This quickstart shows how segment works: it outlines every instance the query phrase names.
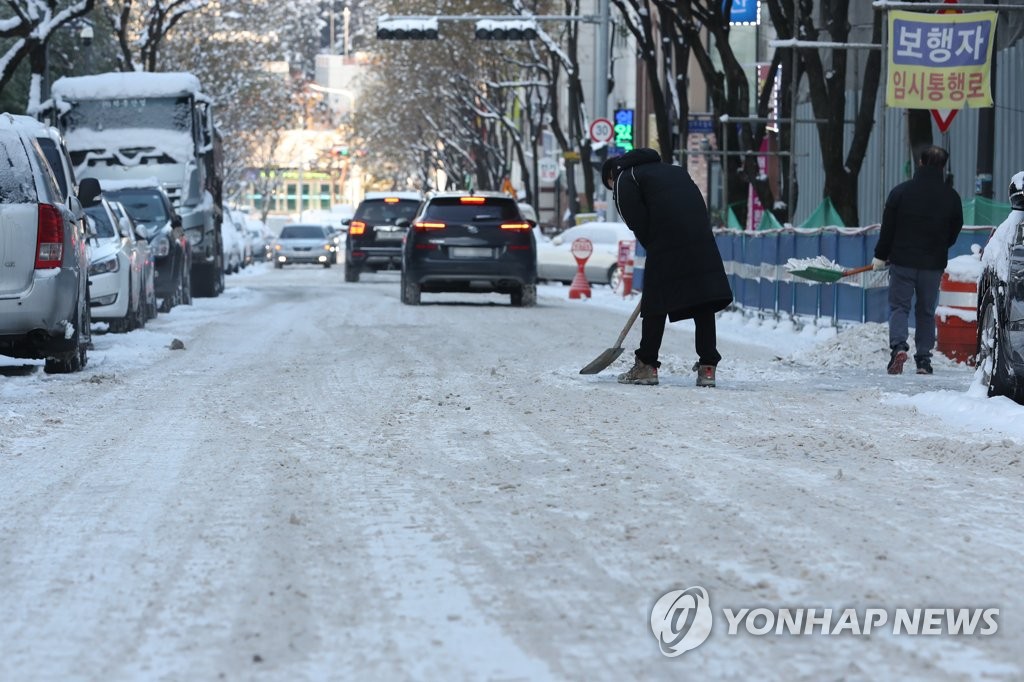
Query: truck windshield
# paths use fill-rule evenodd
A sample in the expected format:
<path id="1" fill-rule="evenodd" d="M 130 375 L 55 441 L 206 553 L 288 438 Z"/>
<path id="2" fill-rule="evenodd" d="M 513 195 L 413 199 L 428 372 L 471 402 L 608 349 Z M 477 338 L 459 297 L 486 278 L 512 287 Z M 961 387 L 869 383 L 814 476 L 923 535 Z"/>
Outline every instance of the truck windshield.
<path id="1" fill-rule="evenodd" d="M 187 132 L 191 131 L 192 123 L 190 97 L 163 97 L 161 98 L 121 98 L 105 100 L 84 100 L 72 103 L 72 108 L 62 116 L 64 128 L 69 132 L 79 129 L 87 129 L 99 131 L 110 129 L 145 128 Z"/>

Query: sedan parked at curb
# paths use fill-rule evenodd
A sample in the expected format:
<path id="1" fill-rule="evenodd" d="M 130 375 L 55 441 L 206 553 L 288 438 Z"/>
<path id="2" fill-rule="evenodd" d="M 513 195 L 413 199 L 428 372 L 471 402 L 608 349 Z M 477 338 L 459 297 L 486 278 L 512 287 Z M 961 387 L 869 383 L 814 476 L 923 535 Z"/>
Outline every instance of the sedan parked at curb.
<path id="1" fill-rule="evenodd" d="M 337 258 L 337 251 L 329 226 L 317 224 L 291 224 L 283 226 L 281 232 L 273 244 L 273 255 L 275 268 L 281 269 L 286 264 L 304 263 L 321 265 L 325 268 L 330 268 Z"/>
<path id="2" fill-rule="evenodd" d="M 618 263 L 619 241 L 635 241 L 635 236 L 624 223 L 612 222 L 589 222 L 570 228 L 554 236 L 550 240 L 542 239 L 538 240 L 538 278 L 543 281 L 557 281 L 569 284 L 578 272 L 578 266 L 571 252 L 572 244 L 575 239 L 586 238 L 592 242 L 593 252 L 585 264 L 584 271 L 587 281 L 592 284 L 608 284 L 615 288 L 621 281 L 621 273 Z"/>
<path id="3" fill-rule="evenodd" d="M 98 181 L 91 178 L 82 179 L 80 193 L 84 208 L 92 223 L 91 237 L 92 245 L 89 270 L 91 316 L 93 321 L 107 322 L 111 332 L 124 333 L 145 326 L 144 286 L 145 264 L 148 253 L 125 228 L 127 221 L 123 223 L 117 218 L 107 201 L 100 195 Z"/>

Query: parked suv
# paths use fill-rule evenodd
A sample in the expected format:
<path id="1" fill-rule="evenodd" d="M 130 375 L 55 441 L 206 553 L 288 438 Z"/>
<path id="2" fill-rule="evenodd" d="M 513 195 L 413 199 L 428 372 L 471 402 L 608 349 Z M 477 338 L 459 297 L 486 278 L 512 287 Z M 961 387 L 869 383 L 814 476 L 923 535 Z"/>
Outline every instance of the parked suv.
<path id="1" fill-rule="evenodd" d="M 174 209 L 168 196 L 156 179 L 144 180 L 102 181 L 103 194 L 110 200 L 121 203 L 136 223 L 141 233 L 147 237 L 156 269 L 156 294 L 161 301 L 160 312 L 167 312 L 179 304 L 189 305 L 192 301 L 191 286 L 191 246 L 182 227 L 181 218 Z"/>
<path id="2" fill-rule="evenodd" d="M 402 242 L 420 206 L 422 197 L 416 192 L 381 193 L 372 192 L 365 195 L 348 224 L 348 232 L 345 249 L 345 282 L 357 282 L 361 273 L 387 269 L 400 269 L 402 259 Z"/>
<path id="3" fill-rule="evenodd" d="M 537 252 L 532 222 L 523 218 L 515 200 L 506 194 L 492 193 L 436 193 L 426 198 L 408 233 L 403 249 L 401 299 L 404 304 L 419 305 L 422 292 L 493 292 L 509 294 L 513 306 L 532 306 L 536 304 Z"/>
<path id="4" fill-rule="evenodd" d="M 978 284 L 978 341 L 977 364 L 981 368 L 983 382 L 988 388 L 989 396 L 1004 395 L 1024 405 L 1024 171 L 1014 174 L 1009 187 L 1009 196 L 1012 209 L 1009 215 L 994 232 L 984 249 L 982 260 L 984 269 Z"/>
<path id="5" fill-rule="evenodd" d="M 21 358 L 45 358 L 45 371 L 53 373 L 75 372 L 85 366 L 90 335 L 87 277 L 88 265 L 82 208 L 76 195 L 63 196 L 53 172 L 37 141 L 9 114 L 0 115 L 0 164 L 9 171 L 0 174 L 0 329 L 0 353 Z"/>

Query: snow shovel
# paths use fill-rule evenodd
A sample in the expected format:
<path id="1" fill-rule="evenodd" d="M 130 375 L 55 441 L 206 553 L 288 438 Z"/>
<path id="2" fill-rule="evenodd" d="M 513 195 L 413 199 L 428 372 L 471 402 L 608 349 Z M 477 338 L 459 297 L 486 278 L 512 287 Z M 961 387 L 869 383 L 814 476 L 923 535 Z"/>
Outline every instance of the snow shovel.
<path id="1" fill-rule="evenodd" d="M 823 283 L 833 283 L 842 278 L 872 270 L 873 266 L 869 265 L 847 270 L 839 270 L 812 266 L 790 272 L 791 275 Z"/>
<path id="2" fill-rule="evenodd" d="M 596 358 L 579 371 L 580 374 L 597 374 L 613 363 L 622 353 L 624 349 L 622 345 L 625 338 L 640 313 L 640 302 L 639 302 L 627 321 L 614 346 L 605 350 Z"/>

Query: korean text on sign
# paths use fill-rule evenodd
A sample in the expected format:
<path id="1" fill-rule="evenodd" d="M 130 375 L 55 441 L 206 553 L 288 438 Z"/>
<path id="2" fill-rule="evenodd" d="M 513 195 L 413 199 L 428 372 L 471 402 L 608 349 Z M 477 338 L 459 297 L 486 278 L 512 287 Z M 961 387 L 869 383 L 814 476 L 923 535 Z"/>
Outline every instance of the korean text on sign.
<path id="1" fill-rule="evenodd" d="M 888 75 L 886 105 L 894 108 L 958 109 L 964 106 L 987 107 L 993 104 L 990 85 L 990 67 L 997 13 L 983 12 L 954 15 L 929 15 L 910 12 L 892 11 L 889 17 Z"/>

